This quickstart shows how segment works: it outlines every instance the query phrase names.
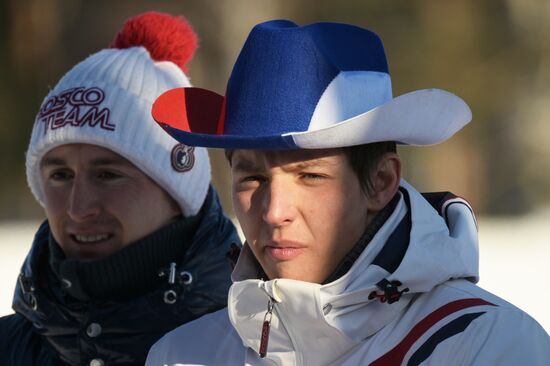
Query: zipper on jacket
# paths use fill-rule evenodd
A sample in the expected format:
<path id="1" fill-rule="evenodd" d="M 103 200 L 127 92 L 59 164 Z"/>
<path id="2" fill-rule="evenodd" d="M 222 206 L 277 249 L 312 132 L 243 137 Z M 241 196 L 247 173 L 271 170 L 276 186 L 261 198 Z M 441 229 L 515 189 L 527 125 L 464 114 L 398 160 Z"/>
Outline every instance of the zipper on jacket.
<path id="1" fill-rule="evenodd" d="M 260 358 L 265 358 L 267 355 L 268 344 L 270 333 L 271 320 L 274 312 L 277 314 L 281 327 L 287 330 L 295 355 L 295 366 L 299 366 L 303 365 L 302 355 L 298 354 L 295 338 L 291 329 L 284 325 L 289 323 L 284 317 L 283 312 L 278 307 L 278 303 L 282 300 L 277 296 L 276 285 L 276 280 L 274 280 L 273 287 L 273 294 L 265 290 L 265 282 L 260 283 L 259 287 L 264 289 L 269 298 L 267 310 L 264 316 L 264 320 L 262 324 L 262 331 L 260 341 L 260 346 L 258 352 Z"/>
<path id="2" fill-rule="evenodd" d="M 273 306 L 273 302 L 271 297 L 268 302 L 267 311 L 264 316 L 264 320 L 262 326 L 261 336 L 260 341 L 259 354 L 260 358 L 265 358 L 267 352 L 269 337 L 270 329 L 270 325 L 272 318 Z"/>
<path id="3" fill-rule="evenodd" d="M 303 358 L 303 354 L 297 350 L 301 349 L 297 345 L 296 338 L 293 331 L 292 327 L 287 326 L 290 322 L 285 317 L 284 312 L 279 309 L 276 301 L 273 306 L 276 314 L 277 315 L 282 327 L 287 331 L 290 341 L 292 345 L 292 349 L 294 350 L 294 355 L 295 359 L 294 366 L 302 366 L 304 363 Z"/>

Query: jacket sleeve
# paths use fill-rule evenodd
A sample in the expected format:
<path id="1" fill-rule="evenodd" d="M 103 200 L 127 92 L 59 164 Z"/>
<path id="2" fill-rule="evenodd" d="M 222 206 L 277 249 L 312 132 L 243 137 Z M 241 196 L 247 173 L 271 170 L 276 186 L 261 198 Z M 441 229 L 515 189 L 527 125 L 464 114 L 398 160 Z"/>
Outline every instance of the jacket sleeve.
<path id="1" fill-rule="evenodd" d="M 160 357 L 160 353 L 162 353 L 158 350 L 162 347 L 163 342 L 162 338 L 161 340 L 157 341 L 149 351 L 146 361 L 145 366 L 153 366 L 164 365 L 161 360 Z"/>
<path id="2" fill-rule="evenodd" d="M 447 364 L 469 366 L 514 366 L 518 365 L 541 366 L 546 366 L 550 364 L 550 337 L 540 325 L 527 314 L 518 309 L 512 308 L 501 308 L 495 311 L 488 312 L 473 321 L 460 336 L 449 339 L 435 349 L 430 364 Z"/>
<path id="3" fill-rule="evenodd" d="M 34 365 L 47 365 L 54 364 L 56 356 L 52 349 L 47 346 L 40 336 L 34 332 L 33 325 L 19 314 L 12 314 L 0 318 L 0 365 L 5 366 Z"/>

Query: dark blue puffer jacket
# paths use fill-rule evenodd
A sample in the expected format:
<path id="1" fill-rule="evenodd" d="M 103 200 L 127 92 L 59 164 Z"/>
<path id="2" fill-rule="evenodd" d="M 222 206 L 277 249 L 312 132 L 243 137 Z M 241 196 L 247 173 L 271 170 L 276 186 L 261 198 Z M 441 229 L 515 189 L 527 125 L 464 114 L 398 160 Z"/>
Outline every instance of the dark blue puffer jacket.
<path id="1" fill-rule="evenodd" d="M 231 261 L 240 247 L 240 241 L 233 225 L 223 213 L 216 192 L 211 188 L 204 205 L 202 217 L 195 235 L 185 253 L 183 261 L 177 265 L 177 277 L 173 284 L 164 281 L 154 290 L 130 301 L 122 302 L 103 301 L 89 302 L 66 302 L 61 289 L 47 284 L 46 268 L 48 264 L 48 238 L 51 232 L 46 221 L 38 231 L 31 249 L 23 265 L 15 293 L 13 304 L 16 314 L 0 318 L 0 366 L 49 365 L 143 365 L 149 349 L 158 339 L 171 329 L 205 314 L 225 307 L 227 303 L 227 293 L 230 286 Z"/>

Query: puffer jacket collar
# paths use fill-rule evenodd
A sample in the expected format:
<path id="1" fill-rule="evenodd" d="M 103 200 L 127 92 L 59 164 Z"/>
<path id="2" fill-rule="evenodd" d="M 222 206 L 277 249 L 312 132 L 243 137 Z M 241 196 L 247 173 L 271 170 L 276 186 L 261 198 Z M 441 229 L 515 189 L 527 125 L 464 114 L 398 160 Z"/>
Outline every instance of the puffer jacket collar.
<path id="1" fill-rule="evenodd" d="M 88 355 L 100 354 L 108 364 L 132 365 L 143 362 L 150 346 L 166 332 L 207 312 L 214 311 L 225 306 L 232 267 L 226 255 L 232 248 L 240 246 L 240 241 L 233 225 L 223 213 L 216 193 L 211 187 L 205 203 L 203 216 L 181 263 L 176 264 L 176 274 L 186 278 L 171 284 L 167 281 L 151 292 L 127 302 L 98 301 L 82 302 L 72 300 L 68 303 L 61 288 L 49 286 L 48 247 L 49 227 L 47 222 L 43 223 L 36 234 L 32 247 L 22 267 L 16 288 L 13 303 L 13 309 L 34 325 L 34 329 L 66 364 L 75 365 L 89 363 Z M 92 322 L 102 326 L 102 336 L 97 338 L 87 333 L 88 327 Z"/>
<path id="2" fill-rule="evenodd" d="M 257 263 L 246 243 L 233 274 L 234 283 L 230 290 L 228 306 L 230 320 L 245 344 L 257 352 L 260 348 L 262 327 L 265 320 L 271 320 L 269 334 L 267 358 L 278 364 L 311 365 L 326 364 L 334 361 L 396 318 L 418 294 L 425 292 L 451 278 L 462 278 L 477 279 L 477 237 L 474 216 L 456 218 L 462 222 L 451 235 L 444 220 L 423 197 L 406 182 L 401 181 L 401 198 L 394 211 L 347 273 L 336 281 L 322 285 L 286 279 L 263 281 L 256 278 Z M 273 302 L 273 314 L 268 314 L 268 301 Z"/>

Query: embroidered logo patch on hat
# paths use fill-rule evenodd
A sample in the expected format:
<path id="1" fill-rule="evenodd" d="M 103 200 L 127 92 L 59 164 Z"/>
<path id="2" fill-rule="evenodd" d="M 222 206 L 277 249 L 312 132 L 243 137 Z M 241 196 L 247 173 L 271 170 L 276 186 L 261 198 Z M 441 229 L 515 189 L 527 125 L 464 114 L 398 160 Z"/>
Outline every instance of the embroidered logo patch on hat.
<path id="1" fill-rule="evenodd" d="M 172 166 L 174 170 L 181 173 L 189 171 L 193 168 L 195 161 L 194 151 L 194 147 L 187 146 L 183 144 L 176 144 L 172 150 L 171 156 Z"/>
<path id="2" fill-rule="evenodd" d="M 100 106 L 105 97 L 105 93 L 101 88 L 95 87 L 86 88 L 84 87 L 77 87 L 64 90 L 57 94 L 52 96 L 44 103 L 39 112 L 37 118 L 37 122 L 44 124 L 44 134 L 49 130 L 53 130 L 67 126 L 80 127 L 87 125 L 91 127 L 97 127 L 114 132 L 116 125 L 109 121 L 110 112 L 109 108 Z"/>

